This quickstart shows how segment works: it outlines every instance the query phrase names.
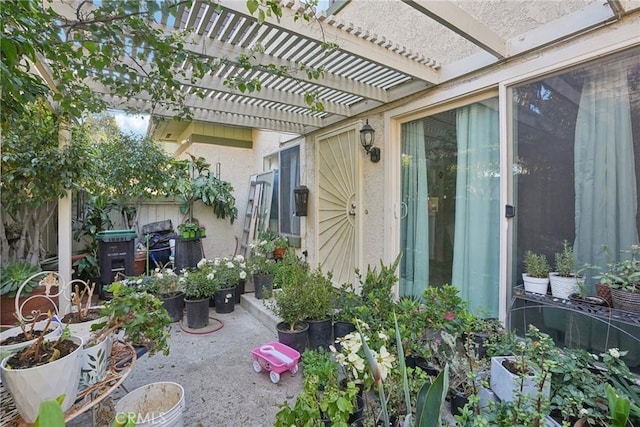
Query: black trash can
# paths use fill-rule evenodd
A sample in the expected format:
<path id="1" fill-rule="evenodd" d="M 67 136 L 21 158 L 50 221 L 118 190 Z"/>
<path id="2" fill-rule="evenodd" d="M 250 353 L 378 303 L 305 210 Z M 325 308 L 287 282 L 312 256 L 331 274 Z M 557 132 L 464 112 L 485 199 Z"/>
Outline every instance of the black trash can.
<path id="1" fill-rule="evenodd" d="M 135 250 L 134 245 L 137 234 L 134 230 L 108 230 L 97 233 L 99 254 L 100 276 L 99 297 L 102 299 L 107 299 L 111 296 L 103 289 L 113 282 L 118 273 L 128 276 L 134 276 L 134 256 Z"/>

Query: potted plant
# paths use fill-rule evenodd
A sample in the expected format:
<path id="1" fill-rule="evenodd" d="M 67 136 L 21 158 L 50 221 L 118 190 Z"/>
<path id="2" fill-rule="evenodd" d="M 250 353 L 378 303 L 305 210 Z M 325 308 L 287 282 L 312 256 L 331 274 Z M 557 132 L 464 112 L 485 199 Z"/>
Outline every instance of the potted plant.
<path id="1" fill-rule="evenodd" d="M 129 277 L 121 280 L 126 285 L 140 291 L 150 293 L 158 298 L 174 322 L 181 320 L 184 314 L 184 293 L 182 284 L 180 282 L 180 278 L 171 268 L 165 268 L 161 269 L 157 268 L 149 275 Z"/>
<path id="2" fill-rule="evenodd" d="M 261 241 L 251 245 L 250 257 L 247 262 L 247 267 L 252 276 L 254 288 L 255 298 L 259 299 L 270 298 L 273 285 L 273 278 L 278 266 L 273 258 L 267 256 L 268 252 L 268 243 L 265 241 Z"/>
<path id="3" fill-rule="evenodd" d="M 555 271 L 550 273 L 550 278 L 552 295 L 557 298 L 568 299 L 573 294 L 579 291 L 573 248 L 566 239 L 564 240 L 562 249 L 555 254 Z"/>
<path id="4" fill-rule="evenodd" d="M 299 297 L 305 300 L 304 305 L 307 310 L 305 314 L 305 319 L 309 324 L 309 348 L 313 349 L 318 348 L 327 348 L 332 344 L 333 328 L 332 319 L 331 315 L 333 310 L 333 297 L 334 293 L 331 279 L 332 277 L 331 272 L 325 275 L 319 267 L 310 273 Z"/>
<path id="5" fill-rule="evenodd" d="M 232 258 L 225 257 L 221 259 L 217 258 L 213 261 L 215 288 L 214 297 L 216 313 L 229 313 L 234 311 L 235 305 L 235 296 L 236 286 L 240 280 L 240 274 L 242 270 L 240 266 L 240 261 L 237 262 Z"/>
<path id="6" fill-rule="evenodd" d="M 342 337 L 356 330 L 354 321 L 357 317 L 357 313 L 358 307 L 362 304 L 360 296 L 355 289 L 352 283 L 343 283 L 340 287 L 335 290 L 334 301 L 333 327 L 334 339 Z M 336 342 L 336 346 L 339 347 L 339 343 Z"/>
<path id="7" fill-rule="evenodd" d="M 274 281 L 279 287 L 278 291 L 274 293 L 272 301 L 264 302 L 270 310 L 282 320 L 276 326 L 280 342 L 295 349 L 302 354 L 307 346 L 309 323 L 305 321 L 306 313 L 310 312 L 308 299 L 300 296 L 304 294 L 304 288 L 309 278 L 309 266 L 297 257 L 294 252 L 287 252 L 281 262 L 277 263 L 277 268 Z"/>
<path id="8" fill-rule="evenodd" d="M 187 324 L 189 328 L 195 329 L 199 329 L 208 325 L 209 321 L 209 301 L 216 291 L 216 283 L 214 279 L 214 269 L 212 263 L 203 258 L 198 264 L 196 269 L 191 271 L 187 271 L 182 274 L 181 282 L 184 287 L 185 299 L 185 305 L 187 317 Z"/>
<path id="9" fill-rule="evenodd" d="M 547 259 L 545 255 L 535 253 L 529 249 L 525 254 L 524 259 L 524 273 L 522 274 L 525 291 L 545 295 L 547 294 L 550 279 L 549 278 L 550 267 Z"/>
<path id="10" fill-rule="evenodd" d="M 189 160 L 174 162 L 176 172 L 169 184 L 175 200 L 185 217 L 185 223 L 192 224 L 197 224 L 193 216 L 194 203 L 199 202 L 212 208 L 217 218 L 229 220 L 232 225 L 237 216 L 237 210 L 233 193 L 233 188 L 231 184 L 216 177 L 210 170 L 210 164 L 202 157 L 197 158 L 191 155 Z M 199 228 L 197 225 L 193 230 L 195 235 Z"/>
<path id="11" fill-rule="evenodd" d="M 16 407 L 26 423 L 34 423 L 38 415 L 40 403 L 44 400 L 55 399 L 62 394 L 66 395 L 62 404 L 62 410 L 66 411 L 73 404 L 78 390 L 80 373 L 80 357 L 83 341 L 80 337 L 69 336 L 68 330 L 55 340 L 45 340 L 42 334 L 33 344 L 12 355 L 5 357 L 0 364 L 3 384 L 9 391 L 15 401 Z M 47 319 L 53 322 L 53 313 Z"/>
<path id="12" fill-rule="evenodd" d="M 16 293 L 24 282 L 26 282 L 20 293 L 19 307 L 30 295 L 45 295 L 46 288 L 39 286 L 40 279 L 49 273 L 40 273 L 40 268 L 25 261 L 12 261 L 4 264 L 0 271 L 0 324 L 5 325 L 13 325 L 16 321 L 15 317 Z M 50 309 L 56 308 L 44 298 L 32 298 L 22 312 L 28 312 L 32 310 L 38 310 L 45 314 Z"/>
<path id="13" fill-rule="evenodd" d="M 19 325 L 0 332 L 0 359 L 16 352 L 23 348 L 33 344 L 40 335 L 45 334 L 46 339 L 53 339 L 62 333 L 61 325 L 57 322 L 51 322 L 47 319 L 43 320 L 39 320 L 44 313 L 35 310 L 30 319 L 21 318 L 15 317 Z M 45 330 L 46 326 L 50 329 Z"/>
<path id="14" fill-rule="evenodd" d="M 640 313 L 640 261 L 639 257 L 640 251 L 640 245 L 633 245 L 629 250 L 625 252 L 624 258 L 616 262 L 612 262 L 608 264 L 606 272 L 597 277 L 600 283 L 609 286 L 611 297 L 614 308 L 633 312 Z"/>
<path id="15" fill-rule="evenodd" d="M 150 356 L 158 352 L 168 355 L 169 351 L 168 339 L 169 335 L 168 329 L 172 321 L 167 312 L 162 306 L 162 302 L 155 296 L 146 292 L 140 292 L 121 281 L 110 284 L 109 291 L 113 294 L 113 298 L 105 303 L 101 313 L 107 320 L 96 325 L 84 344 L 83 349 L 83 364 L 81 372 L 81 387 L 89 386 L 103 379 L 107 372 L 113 334 L 119 331 L 124 331 L 123 339 L 133 345 L 146 347 Z"/>
<path id="16" fill-rule="evenodd" d="M 186 222 L 178 225 L 178 231 L 181 237 L 186 239 L 189 238 L 195 238 L 200 227 L 197 222 Z"/>

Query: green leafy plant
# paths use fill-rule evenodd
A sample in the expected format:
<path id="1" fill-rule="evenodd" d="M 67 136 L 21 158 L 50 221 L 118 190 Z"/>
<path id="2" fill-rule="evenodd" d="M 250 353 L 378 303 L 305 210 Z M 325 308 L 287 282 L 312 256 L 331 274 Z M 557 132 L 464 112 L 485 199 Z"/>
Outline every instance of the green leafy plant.
<path id="1" fill-rule="evenodd" d="M 108 287 L 108 291 L 113 294 L 113 298 L 105 303 L 101 313 L 108 318 L 106 322 L 95 325 L 92 334 L 85 344 L 87 346 L 100 342 L 108 337 L 113 333 L 121 329 L 125 330 L 125 339 L 133 344 L 147 347 L 150 355 L 161 352 L 165 355 L 169 355 L 169 329 L 172 321 L 162 303 L 157 297 L 145 292 L 138 292 L 118 280 Z"/>
<path id="2" fill-rule="evenodd" d="M 0 269 L 0 295 L 5 295 L 9 297 L 15 297 L 16 293 L 24 282 L 36 273 L 40 272 L 40 268 L 37 266 L 25 261 L 16 261 L 12 262 L 8 262 Z M 36 277 L 28 282 L 23 289 L 20 296 L 28 296 L 38 285 L 40 279 Z"/>
<path id="3" fill-rule="evenodd" d="M 538 278 L 545 278 L 549 276 L 550 268 L 548 261 L 545 255 L 541 254 L 537 254 L 529 250 L 525 253 L 524 260 L 524 269 L 526 274 L 531 277 Z"/>
<path id="4" fill-rule="evenodd" d="M 575 262 L 573 248 L 566 239 L 565 241 L 564 239 L 562 248 L 559 252 L 555 253 L 555 271 L 559 276 L 564 277 L 570 277 L 576 275 L 575 266 Z"/>
<path id="5" fill-rule="evenodd" d="M 333 297 L 334 293 L 331 279 L 332 275 L 331 272 L 325 275 L 319 267 L 308 274 L 305 286 L 302 287 L 300 296 L 304 301 L 305 309 L 305 319 L 312 320 L 324 320 L 331 316 L 333 309 Z"/>
<path id="6" fill-rule="evenodd" d="M 228 219 L 232 225 L 237 217 L 236 201 L 233 195 L 233 188 L 231 184 L 216 177 L 209 169 L 210 165 L 203 157 L 196 158 L 191 155 L 189 160 L 174 162 L 175 173 L 169 184 L 170 192 L 174 193 L 174 198 L 185 218 L 185 223 L 195 223 L 193 214 L 194 204 L 198 201 L 212 208 L 217 218 Z"/>
<path id="7" fill-rule="evenodd" d="M 606 271 L 595 278 L 601 283 L 606 284 L 614 289 L 619 289 L 631 292 L 640 292 L 640 245 L 632 245 L 630 249 L 623 252 L 620 260 L 608 263 Z M 607 251 L 606 245 L 602 250 Z"/>
<path id="8" fill-rule="evenodd" d="M 186 271 L 181 275 L 180 282 L 183 285 L 186 299 L 197 300 L 212 297 L 217 289 L 217 283 L 214 278 L 215 274 L 213 264 L 205 259 L 203 259 L 198 264 L 195 270 Z"/>
<path id="9" fill-rule="evenodd" d="M 278 292 L 274 292 L 273 300 L 265 300 L 265 303 L 270 310 L 279 317 L 288 325 L 290 331 L 295 330 L 305 319 L 308 313 L 314 310 L 309 307 L 310 301 L 304 297 L 304 289 L 310 277 L 310 273 L 308 264 L 298 258 L 293 251 L 285 254 L 284 258 L 277 264 L 277 268 L 274 277 L 274 286 L 277 284 L 279 288 Z"/>
<path id="10" fill-rule="evenodd" d="M 34 423 L 34 427 L 65 427 L 66 425 L 62 408 L 62 404 L 66 394 L 62 394 L 55 399 L 45 399 L 40 403 L 38 416 Z"/>
<path id="11" fill-rule="evenodd" d="M 332 426 L 348 427 L 349 418 L 356 408 L 356 398 L 358 390 L 354 382 L 348 381 L 343 389 L 337 382 L 326 383 L 323 390 L 319 390 L 319 380 L 317 375 L 306 375 L 303 381 L 303 391 L 299 393 L 292 407 L 287 401 L 281 405 L 276 417 L 275 427 L 306 426 L 319 426 L 324 425 L 323 420 L 328 420 Z"/>
<path id="12" fill-rule="evenodd" d="M 625 427 L 630 425 L 630 415 L 632 412 L 635 416 L 640 417 L 640 407 L 631 403 L 628 397 L 623 395 L 619 395 L 616 391 L 610 384 L 606 384 L 605 389 L 608 401 L 609 415 L 610 423 L 611 427 Z"/>

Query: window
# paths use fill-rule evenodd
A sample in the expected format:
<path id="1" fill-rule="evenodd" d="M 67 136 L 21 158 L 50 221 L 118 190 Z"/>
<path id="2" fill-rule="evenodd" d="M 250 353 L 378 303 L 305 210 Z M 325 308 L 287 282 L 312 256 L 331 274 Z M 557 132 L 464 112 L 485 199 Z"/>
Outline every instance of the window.
<path id="1" fill-rule="evenodd" d="M 294 196 L 293 191 L 300 183 L 300 152 L 299 145 L 291 148 L 280 151 L 279 196 L 279 221 L 280 233 L 284 235 L 297 237 L 300 236 L 300 218 L 293 215 L 294 211 Z"/>
<path id="2" fill-rule="evenodd" d="M 640 158 L 640 49 L 635 48 L 565 71 L 514 87 L 510 90 L 513 116 L 513 152 L 514 194 L 517 210 L 513 248 L 514 267 L 513 285 L 521 284 L 522 262 L 526 250 L 545 254 L 553 268 L 554 254 L 560 250 L 565 239 L 573 245 L 577 269 L 586 263 L 606 268 L 608 262 L 618 260 L 634 244 L 638 244 L 638 231 L 640 224 L 638 209 Z M 539 319 L 535 323 L 543 326 L 550 335 L 567 345 L 576 345 L 596 352 L 605 350 L 606 345 L 631 350 L 626 361 L 632 366 L 640 366 L 640 344 L 629 339 L 625 332 L 633 334 L 638 332 L 610 328 L 590 318 L 580 317 L 557 310 L 546 309 L 538 312 Z M 585 270 L 587 292 L 593 295 L 596 271 Z M 527 309 L 527 320 L 532 323 L 535 312 Z M 602 245 L 608 246 L 608 253 L 602 251 Z"/>
<path id="3" fill-rule="evenodd" d="M 497 98 L 486 100 L 403 124 L 401 130 L 401 173 L 402 203 L 400 245 L 403 254 L 400 267 L 400 295 L 421 296 L 427 286 L 439 286 L 449 283 L 459 288 L 461 296 L 468 301 L 472 311 L 498 317 L 499 227 L 500 214 L 499 205 L 499 128 Z"/>

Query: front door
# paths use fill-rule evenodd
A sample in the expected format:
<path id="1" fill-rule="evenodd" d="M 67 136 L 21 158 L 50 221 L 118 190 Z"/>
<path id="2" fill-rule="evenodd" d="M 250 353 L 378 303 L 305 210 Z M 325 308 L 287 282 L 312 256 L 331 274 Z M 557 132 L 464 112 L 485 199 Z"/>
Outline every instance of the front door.
<path id="1" fill-rule="evenodd" d="M 318 259 L 324 271 L 333 271 L 333 283 L 340 284 L 354 281 L 354 269 L 359 266 L 360 243 L 359 222 L 360 224 L 359 181 L 358 133 L 355 127 L 321 137 L 317 142 L 318 175 L 317 179 L 318 187 Z"/>

